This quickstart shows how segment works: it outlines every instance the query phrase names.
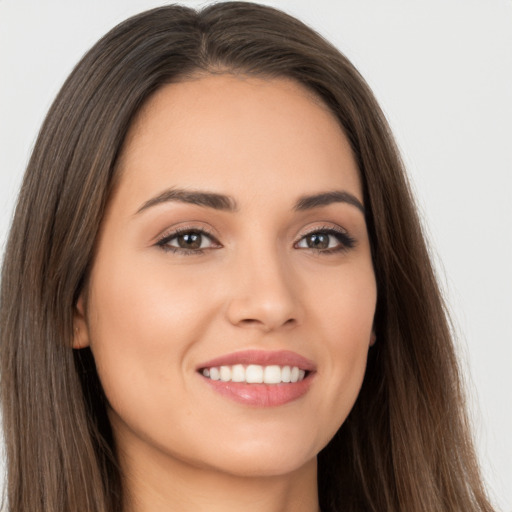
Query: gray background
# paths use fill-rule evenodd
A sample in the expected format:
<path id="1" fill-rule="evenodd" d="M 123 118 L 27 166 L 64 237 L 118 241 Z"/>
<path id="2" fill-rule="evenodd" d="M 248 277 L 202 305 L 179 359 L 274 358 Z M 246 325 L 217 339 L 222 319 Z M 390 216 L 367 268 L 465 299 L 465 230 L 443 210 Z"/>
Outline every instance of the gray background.
<path id="1" fill-rule="evenodd" d="M 480 458 L 491 493 L 502 511 L 512 511 L 512 269 L 512 210 L 510 198 L 512 187 L 512 0 L 314 0 L 276 0 L 267 2 L 300 17 L 336 44 L 356 65 L 369 82 L 388 117 L 406 162 L 430 239 L 441 282 L 450 304 L 468 386 L 468 394 Z M 165 3 L 148 0 L 89 0 L 85 2 L 65 0 L 0 0 L 0 244 L 3 249 L 21 177 L 44 114 L 72 66 L 103 33 L 131 14 Z M 199 6 L 205 2 L 181 1 L 184 5 Z"/>

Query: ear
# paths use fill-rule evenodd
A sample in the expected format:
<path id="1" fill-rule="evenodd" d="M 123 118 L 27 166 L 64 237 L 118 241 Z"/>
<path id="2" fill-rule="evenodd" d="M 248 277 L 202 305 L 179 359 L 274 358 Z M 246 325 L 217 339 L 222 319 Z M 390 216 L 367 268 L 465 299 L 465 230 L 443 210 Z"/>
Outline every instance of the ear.
<path id="1" fill-rule="evenodd" d="M 73 325 L 73 349 L 81 349 L 90 346 L 89 336 L 89 332 L 87 322 L 86 323 L 85 305 L 82 294 L 77 302 L 74 312 Z"/>
<path id="2" fill-rule="evenodd" d="M 370 338 L 370 346 L 373 346 L 375 343 L 377 338 L 375 332 L 372 330 Z"/>

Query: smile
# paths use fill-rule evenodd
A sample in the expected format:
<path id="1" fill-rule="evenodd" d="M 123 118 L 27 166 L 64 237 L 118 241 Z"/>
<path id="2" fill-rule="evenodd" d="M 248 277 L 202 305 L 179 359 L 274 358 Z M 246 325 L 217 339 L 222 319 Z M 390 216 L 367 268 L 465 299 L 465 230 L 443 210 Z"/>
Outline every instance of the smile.
<path id="1" fill-rule="evenodd" d="M 285 366 L 273 365 L 265 366 L 253 364 L 246 366 L 237 363 L 236 365 L 205 368 L 201 371 L 203 376 L 215 381 L 244 383 L 251 384 L 269 384 L 294 383 L 302 381 L 306 375 L 306 370 L 301 369 L 297 366 Z"/>
<path id="2" fill-rule="evenodd" d="M 314 380 L 316 373 L 316 366 L 314 362 L 294 352 L 288 351 L 270 351 L 246 350 L 225 355 L 204 363 L 197 367 L 197 372 L 215 393 L 242 404 L 255 407 L 271 407 L 280 406 L 297 400 L 308 392 Z"/>

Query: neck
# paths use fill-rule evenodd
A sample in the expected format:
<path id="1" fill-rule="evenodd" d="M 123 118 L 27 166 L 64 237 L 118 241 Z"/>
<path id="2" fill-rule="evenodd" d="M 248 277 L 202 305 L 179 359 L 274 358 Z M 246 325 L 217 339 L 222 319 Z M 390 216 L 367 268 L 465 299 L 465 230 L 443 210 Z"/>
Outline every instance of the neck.
<path id="1" fill-rule="evenodd" d="M 311 460 L 302 467 L 284 475 L 266 476 L 242 476 L 225 473 L 209 468 L 200 468 L 169 458 L 157 462 L 153 457 L 147 464 L 139 456 L 136 461 L 125 456 L 120 461 L 124 476 L 124 484 L 126 499 L 125 512 L 220 512 L 240 511 L 249 512 L 319 512 L 317 491 L 316 460 Z"/>

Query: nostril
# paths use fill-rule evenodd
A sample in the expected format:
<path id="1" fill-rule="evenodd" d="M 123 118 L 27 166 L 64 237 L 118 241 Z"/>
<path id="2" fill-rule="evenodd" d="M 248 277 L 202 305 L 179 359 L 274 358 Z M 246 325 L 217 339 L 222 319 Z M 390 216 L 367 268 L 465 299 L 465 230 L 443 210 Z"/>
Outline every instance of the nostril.
<path id="1" fill-rule="evenodd" d="M 270 322 L 265 322 L 261 320 L 257 319 L 247 318 L 248 319 L 243 319 L 238 322 L 238 326 L 251 327 L 258 328 L 270 331 L 280 326 L 277 322 L 275 325 Z M 281 324 L 281 327 L 290 327 L 294 326 L 297 322 L 295 318 L 290 318 Z"/>
<path id="2" fill-rule="evenodd" d="M 257 325 L 262 323 L 262 322 L 256 319 L 252 319 L 248 318 L 250 319 L 242 319 L 240 323 L 242 324 L 249 325 Z"/>

